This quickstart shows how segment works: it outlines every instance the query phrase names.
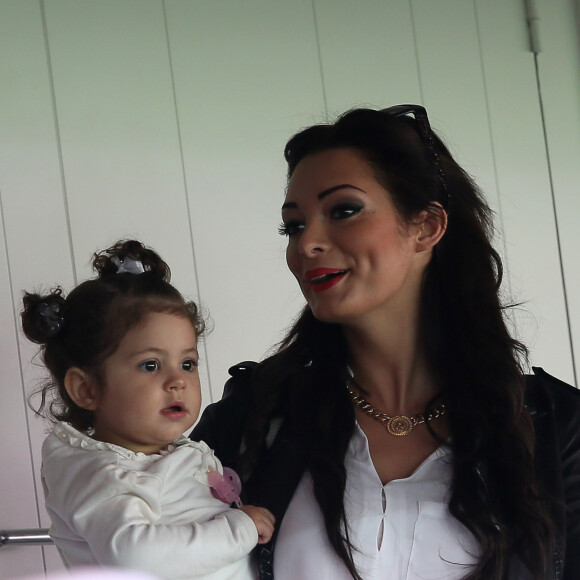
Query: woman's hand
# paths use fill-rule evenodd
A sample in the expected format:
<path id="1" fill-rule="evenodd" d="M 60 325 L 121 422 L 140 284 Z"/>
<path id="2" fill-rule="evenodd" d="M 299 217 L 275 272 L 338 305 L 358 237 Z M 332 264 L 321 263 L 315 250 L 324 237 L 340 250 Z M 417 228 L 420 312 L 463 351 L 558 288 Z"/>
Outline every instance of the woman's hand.
<path id="1" fill-rule="evenodd" d="M 271 539 L 274 529 L 275 519 L 274 515 L 266 508 L 248 505 L 238 508 L 248 515 L 253 521 L 257 529 L 258 535 L 258 544 L 265 544 Z"/>

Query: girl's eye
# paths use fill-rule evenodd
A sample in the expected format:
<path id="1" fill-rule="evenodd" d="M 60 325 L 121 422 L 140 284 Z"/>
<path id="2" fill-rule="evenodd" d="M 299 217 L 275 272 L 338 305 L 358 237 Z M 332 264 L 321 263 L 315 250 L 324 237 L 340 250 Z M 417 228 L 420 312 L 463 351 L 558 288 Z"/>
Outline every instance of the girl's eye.
<path id="1" fill-rule="evenodd" d="M 151 359 L 153 360 L 149 360 L 145 361 L 139 365 L 139 369 L 140 368 L 146 372 L 154 372 L 160 369 L 159 361 Z"/>
<path id="2" fill-rule="evenodd" d="M 300 222 L 294 221 L 290 221 L 288 222 L 283 222 L 280 226 L 278 230 L 280 235 L 285 236 L 292 237 L 305 227 Z"/>
<path id="3" fill-rule="evenodd" d="M 333 208 L 330 213 L 331 218 L 340 220 L 347 219 L 356 215 L 363 209 L 362 205 L 351 203 L 346 203 L 344 204 L 338 205 Z"/>
<path id="4" fill-rule="evenodd" d="M 198 365 L 196 360 L 192 359 L 187 359 L 181 363 L 181 369 L 187 372 L 192 372 L 196 369 Z"/>

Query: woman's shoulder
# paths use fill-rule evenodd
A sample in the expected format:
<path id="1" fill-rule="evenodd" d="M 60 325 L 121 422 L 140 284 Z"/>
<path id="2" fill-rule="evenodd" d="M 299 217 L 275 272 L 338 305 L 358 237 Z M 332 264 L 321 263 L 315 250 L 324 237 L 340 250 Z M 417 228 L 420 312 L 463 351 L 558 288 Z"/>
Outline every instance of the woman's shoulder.
<path id="1" fill-rule="evenodd" d="M 526 375 L 526 398 L 534 400 L 539 399 L 540 395 L 547 396 L 554 404 L 567 403 L 574 405 L 580 405 L 580 390 L 569 384 L 548 373 L 542 367 L 532 367 L 533 375 Z"/>
<path id="2" fill-rule="evenodd" d="M 225 384 L 222 396 L 220 400 L 210 404 L 206 407 L 200 420 L 192 432 L 191 438 L 197 440 L 205 440 L 204 437 L 195 435 L 196 432 L 201 432 L 204 424 L 222 423 L 240 416 L 244 411 L 250 407 L 252 399 L 252 376 L 257 363 L 248 361 L 233 366 L 228 370 L 230 377 Z"/>
<path id="3" fill-rule="evenodd" d="M 212 415 L 216 414 L 222 417 L 230 413 L 239 414 L 241 409 L 249 407 L 253 398 L 252 387 L 252 380 L 257 363 L 252 361 L 244 361 L 233 366 L 228 369 L 230 377 L 225 384 L 221 399 L 207 406 L 204 415 Z"/>
<path id="4" fill-rule="evenodd" d="M 250 361 L 246 361 L 233 366 L 229 370 L 230 377 L 226 383 L 221 400 L 207 406 L 198 422 L 190 434 L 190 438 L 197 441 L 202 440 L 215 450 L 218 457 L 227 465 L 231 465 L 231 459 L 238 454 L 240 446 L 245 419 L 252 405 L 253 398 L 252 389 L 252 379 L 257 363 Z"/>
<path id="5" fill-rule="evenodd" d="M 525 394 L 526 404 L 533 418 L 537 420 L 547 416 L 552 416 L 560 432 L 573 434 L 580 433 L 580 390 L 573 386 L 551 375 L 539 367 L 533 367 L 533 375 L 526 375 L 526 390 Z"/>
<path id="6" fill-rule="evenodd" d="M 243 396 L 244 397 L 251 397 L 251 385 L 254 372 L 259 363 L 252 361 L 243 361 L 227 369 L 230 376 L 224 387 L 222 398 L 224 400 L 233 395 L 236 398 Z"/>

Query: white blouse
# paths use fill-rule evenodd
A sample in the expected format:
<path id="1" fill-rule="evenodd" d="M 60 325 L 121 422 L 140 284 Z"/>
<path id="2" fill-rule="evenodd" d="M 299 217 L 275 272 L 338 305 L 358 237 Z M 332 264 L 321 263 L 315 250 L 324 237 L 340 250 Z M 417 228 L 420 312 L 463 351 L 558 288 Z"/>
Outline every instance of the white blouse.
<path id="1" fill-rule="evenodd" d="M 449 450 L 444 446 L 436 450 L 408 478 L 394 480 L 383 486 L 371 460 L 366 436 L 357 424 L 345 458 L 347 481 L 345 493 L 345 508 L 351 541 L 356 549 L 353 553 L 354 562 L 360 575 L 366 580 L 457 580 L 466 576 L 479 554 L 479 545 L 471 533 L 449 513 L 447 506 L 452 472 Z M 278 580 L 350 580 L 351 576 L 328 542 L 321 513 L 313 493 L 313 486 L 310 474 L 306 473 L 299 484 L 282 522 L 276 545 L 274 564 L 274 577 Z"/>

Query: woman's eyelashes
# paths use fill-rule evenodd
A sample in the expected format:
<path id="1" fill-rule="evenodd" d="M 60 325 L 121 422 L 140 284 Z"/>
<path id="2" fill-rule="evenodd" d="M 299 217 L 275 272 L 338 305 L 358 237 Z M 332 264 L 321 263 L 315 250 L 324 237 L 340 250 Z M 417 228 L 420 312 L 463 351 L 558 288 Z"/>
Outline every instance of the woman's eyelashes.
<path id="1" fill-rule="evenodd" d="M 328 214 L 331 220 L 346 220 L 354 217 L 360 213 L 364 208 L 364 204 L 349 202 L 332 206 Z M 290 220 L 282 222 L 278 229 L 280 235 L 291 237 L 301 231 L 304 227 L 304 223 L 297 220 Z"/>
<path id="2" fill-rule="evenodd" d="M 158 360 L 154 359 L 148 359 L 138 365 L 138 369 L 139 368 L 147 373 L 153 373 L 159 371 L 161 368 L 161 364 Z M 193 358 L 187 358 L 180 363 L 181 370 L 188 372 L 192 372 L 196 370 L 198 366 L 197 360 Z"/>
<path id="3" fill-rule="evenodd" d="M 295 221 L 287 221 L 289 222 L 284 222 L 279 226 L 278 231 L 280 235 L 285 236 L 291 237 L 297 233 L 303 228 L 303 224 L 299 222 Z"/>

